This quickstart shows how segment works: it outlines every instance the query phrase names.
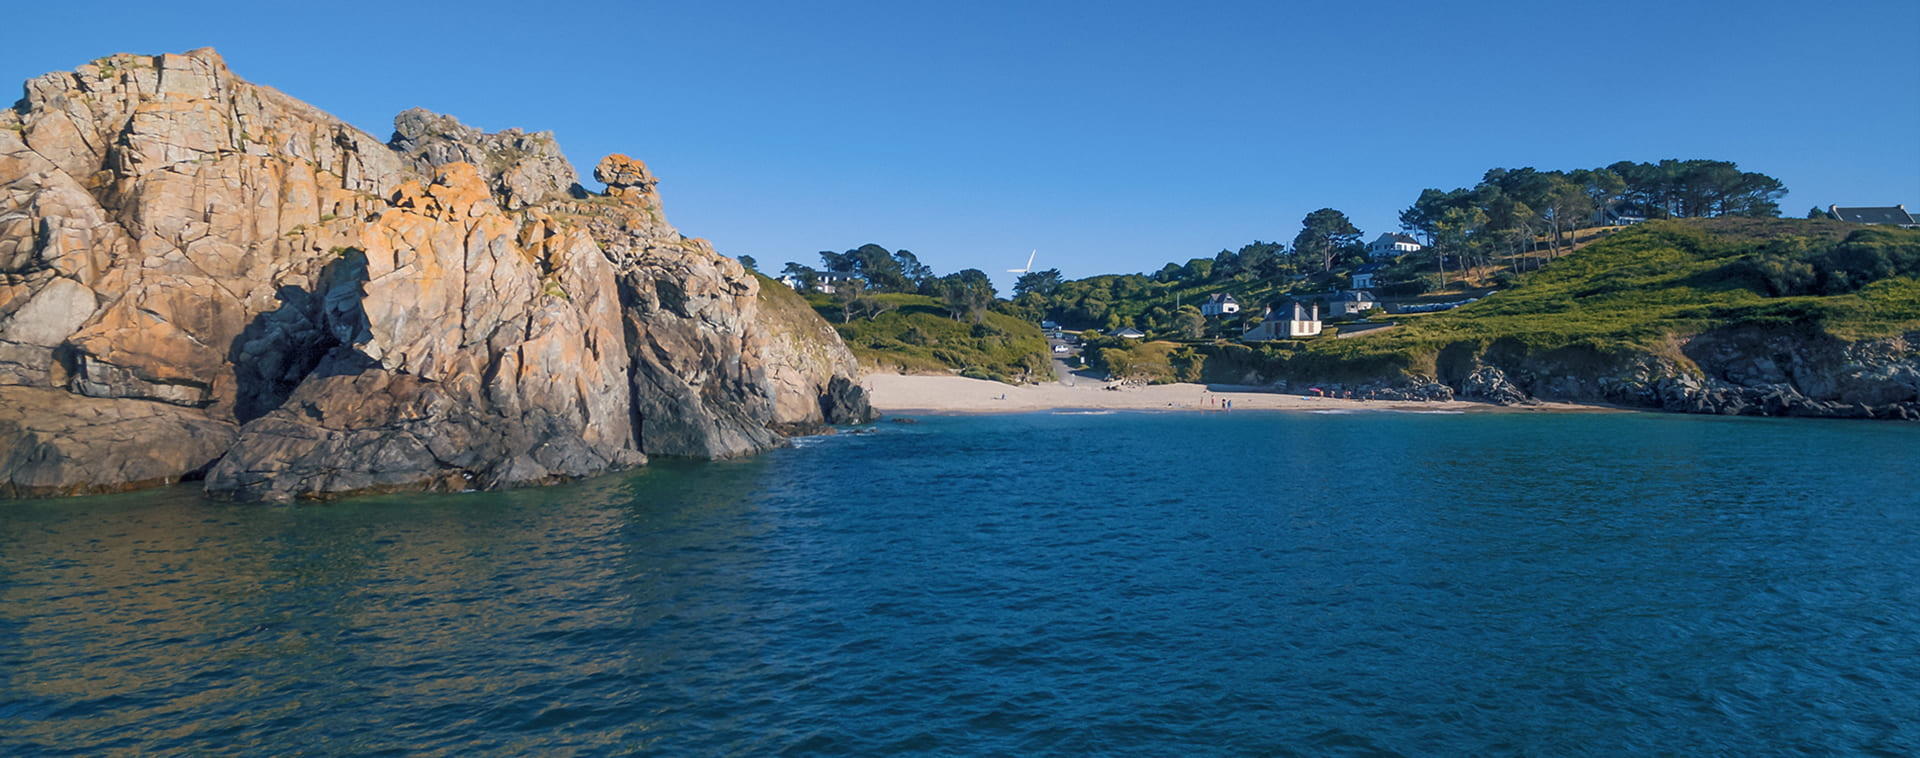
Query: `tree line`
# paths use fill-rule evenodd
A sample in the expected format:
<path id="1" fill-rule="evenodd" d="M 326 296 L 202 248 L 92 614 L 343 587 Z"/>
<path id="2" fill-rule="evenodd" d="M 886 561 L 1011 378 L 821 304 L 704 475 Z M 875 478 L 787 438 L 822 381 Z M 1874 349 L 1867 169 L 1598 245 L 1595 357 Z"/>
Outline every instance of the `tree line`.
<path id="1" fill-rule="evenodd" d="M 894 302 L 873 296 L 880 294 L 917 294 L 932 297 L 941 302 L 951 317 L 981 323 L 987 310 L 994 305 L 998 295 L 984 271 L 971 268 L 940 277 L 909 250 L 890 251 L 879 245 L 870 243 L 844 252 L 820 251 L 821 265 L 819 269 L 794 262 L 787 262 L 782 272 L 811 289 L 819 287 L 825 273 L 837 275 L 832 285 L 832 297 L 841 305 L 843 322 L 858 317 L 872 318 L 895 307 Z"/>
<path id="2" fill-rule="evenodd" d="M 1653 164 L 1622 161 L 1594 169 L 1540 170 L 1531 167 L 1490 169 L 1471 187 L 1424 190 L 1398 217 L 1400 227 L 1426 246 L 1423 256 L 1405 258 L 1387 271 L 1388 289 L 1412 295 L 1447 287 L 1450 269 L 1490 265 L 1496 256 L 1507 256 L 1516 272 L 1545 264 L 1569 250 L 1578 230 L 1627 220 L 1727 216 L 1777 217 L 1786 186 L 1773 176 L 1740 170 L 1733 161 L 1665 159 Z M 1104 275 L 1069 281 L 1056 269 L 1027 272 L 1018 277 L 1004 310 L 1036 321 L 1049 318 L 1080 327 L 1111 328 L 1127 325 L 1162 331 L 1199 332 L 1203 327 L 1191 289 L 1231 288 L 1243 297 L 1292 295 L 1325 290 L 1346 280 L 1336 272 L 1368 261 L 1363 233 L 1340 209 L 1320 208 L 1304 216 L 1290 243 L 1256 240 L 1235 250 L 1166 264 L 1153 274 Z M 979 321 L 998 297 L 985 273 L 975 268 L 939 277 L 909 252 L 870 244 L 843 252 L 822 251 L 820 268 L 788 262 L 784 271 L 811 287 L 827 272 L 850 278 L 836 283 L 834 298 L 844 303 L 843 318 L 877 315 L 889 306 L 874 293 L 917 293 L 941 300 L 952 317 Z"/>
<path id="3" fill-rule="evenodd" d="M 1531 167 L 1490 169 L 1473 188 L 1427 189 L 1398 217 L 1402 228 L 1422 237 L 1445 280 L 1447 256 L 1454 256 L 1464 265 L 1486 265 L 1493 255 L 1504 252 L 1519 265 L 1539 265 L 1564 253 L 1578 229 L 1625 220 L 1730 216 L 1778 217 L 1785 185 L 1773 176 L 1740 170 L 1734 162 L 1700 159 L 1686 160 L 1668 159 L 1655 163 L 1617 162 L 1602 168 L 1540 171 Z"/>

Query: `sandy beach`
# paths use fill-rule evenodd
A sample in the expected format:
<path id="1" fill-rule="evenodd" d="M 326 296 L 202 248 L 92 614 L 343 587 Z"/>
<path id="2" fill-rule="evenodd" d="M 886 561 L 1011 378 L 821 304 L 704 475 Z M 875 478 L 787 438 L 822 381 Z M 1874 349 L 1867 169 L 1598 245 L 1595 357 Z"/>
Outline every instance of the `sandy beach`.
<path id="1" fill-rule="evenodd" d="M 911 375 L 876 373 L 864 375 L 862 383 L 870 391 L 873 406 L 884 413 L 932 412 L 937 413 L 972 413 L 1025 412 L 1058 409 L 1192 410 L 1219 411 L 1230 401 L 1232 410 L 1368 410 L 1481 411 L 1495 410 L 1550 411 L 1605 410 L 1589 406 L 1551 403 L 1511 408 L 1476 402 L 1369 401 L 1305 397 L 1300 394 L 1283 394 L 1256 387 L 1182 383 L 1108 389 L 1109 383 L 1077 377 L 1058 382 L 1019 386 L 953 376 Z"/>

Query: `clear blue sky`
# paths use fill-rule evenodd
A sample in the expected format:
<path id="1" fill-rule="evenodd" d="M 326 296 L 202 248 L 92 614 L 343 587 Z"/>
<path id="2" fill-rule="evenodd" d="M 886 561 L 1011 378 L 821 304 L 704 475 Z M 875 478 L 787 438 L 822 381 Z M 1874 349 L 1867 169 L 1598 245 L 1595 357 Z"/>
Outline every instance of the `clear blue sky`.
<path id="1" fill-rule="evenodd" d="M 973 266 L 993 273 L 1003 292 L 1030 249 L 1069 277 L 1146 270 L 1259 240 L 1290 241 L 1312 209 L 1341 208 L 1370 236 L 1397 228 L 1397 215 L 1426 187 L 1472 186 L 1492 166 L 1568 169 L 1667 158 L 1718 158 L 1783 179 L 1790 190 L 1782 209 L 1795 217 L 1813 205 L 1920 204 L 1920 4 L 1907 0 L 1822 4 L 1770 2 L 1547 3 L 1005 2 L 542 3 L 320 3 L 95 2 L 8 8 L 0 77 L 14 82 L 115 52 L 159 53 L 214 45 L 241 77 L 286 91 L 383 138 L 395 113 L 420 105 L 486 129 L 552 130 L 585 179 L 601 155 L 622 151 L 647 162 L 661 178 L 669 220 L 732 255 L 752 254 L 765 270 L 870 242 L 912 250 L 941 274 Z"/>

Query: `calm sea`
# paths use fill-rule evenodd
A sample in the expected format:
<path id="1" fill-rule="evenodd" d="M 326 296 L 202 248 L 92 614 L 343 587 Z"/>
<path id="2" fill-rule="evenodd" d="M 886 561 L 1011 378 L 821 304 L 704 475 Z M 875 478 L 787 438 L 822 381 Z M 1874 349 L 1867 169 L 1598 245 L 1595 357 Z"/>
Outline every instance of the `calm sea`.
<path id="1" fill-rule="evenodd" d="M 203 501 L 192 488 L 68 501 L 0 502 L 0 755 L 432 755 L 1619 755 L 1920 754 L 1920 425 L 1616 414 L 1232 413 L 931 416 L 730 463 L 674 464 L 560 487 L 504 493 L 370 498 L 319 506 L 246 507 Z"/>

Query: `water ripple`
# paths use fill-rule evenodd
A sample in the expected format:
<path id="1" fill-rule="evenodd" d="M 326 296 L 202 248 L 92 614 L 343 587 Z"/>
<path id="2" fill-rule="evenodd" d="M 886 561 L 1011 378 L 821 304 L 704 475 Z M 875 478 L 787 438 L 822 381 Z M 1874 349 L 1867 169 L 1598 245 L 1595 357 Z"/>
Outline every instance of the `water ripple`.
<path id="1" fill-rule="evenodd" d="M 558 488 L 501 493 L 375 498 L 317 507 L 247 508 L 202 501 L 191 488 L 89 500 L 0 503 L 0 755 L 207 753 L 246 755 L 943 755 L 1920 754 L 1920 488 L 1912 472 L 1920 437 L 1910 426 L 1631 415 L 1103 414 L 951 417 L 820 439 L 744 462 L 674 463 Z M 1806 452 L 1848 450 L 1844 465 Z"/>

